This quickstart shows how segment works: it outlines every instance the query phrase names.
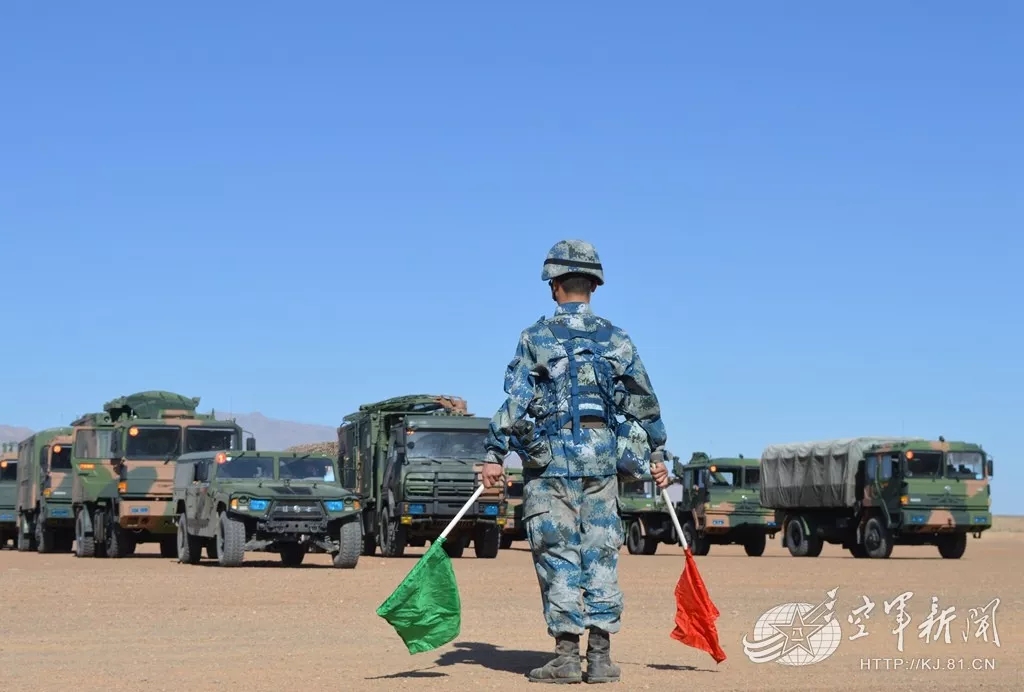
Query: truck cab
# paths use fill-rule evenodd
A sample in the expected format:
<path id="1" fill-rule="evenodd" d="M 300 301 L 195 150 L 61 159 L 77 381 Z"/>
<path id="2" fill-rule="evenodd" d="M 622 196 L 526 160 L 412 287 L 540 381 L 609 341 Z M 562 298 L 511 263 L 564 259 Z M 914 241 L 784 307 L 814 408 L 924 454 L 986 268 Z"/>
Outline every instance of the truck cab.
<path id="1" fill-rule="evenodd" d="M 695 555 L 707 555 L 712 544 L 741 544 L 749 557 L 760 557 L 765 550 L 768 537 L 773 537 L 778 529 L 774 513 L 760 506 L 760 471 L 758 458 L 749 459 L 743 456 L 712 458 L 702 452 L 695 452 L 688 463 L 674 468 L 683 488 L 680 517 L 685 537 Z"/>
<path id="2" fill-rule="evenodd" d="M 5 442 L 0 445 L 0 550 L 7 546 L 8 541 L 14 541 L 16 547 L 18 531 L 17 500 L 18 489 L 17 474 L 18 461 L 17 450 L 17 443 Z"/>
<path id="3" fill-rule="evenodd" d="M 523 473 L 521 468 L 506 468 L 505 472 L 506 478 L 505 489 L 506 499 L 505 524 L 502 531 L 501 542 L 501 549 L 509 549 L 513 542 L 528 539 L 522 520 L 523 491 L 524 485 Z"/>
<path id="4" fill-rule="evenodd" d="M 36 550 L 43 553 L 72 551 L 74 537 L 71 501 L 71 470 L 70 461 L 71 427 L 59 427 L 44 430 L 34 434 L 18 445 L 17 481 L 18 549 L 22 551 Z"/>
<path id="5" fill-rule="evenodd" d="M 619 490 L 618 507 L 625 538 L 625 546 L 630 554 L 654 555 L 659 544 L 678 544 L 679 540 L 661 492 L 648 473 L 643 479 L 619 479 Z M 678 462 L 678 457 L 666 456 Z"/>

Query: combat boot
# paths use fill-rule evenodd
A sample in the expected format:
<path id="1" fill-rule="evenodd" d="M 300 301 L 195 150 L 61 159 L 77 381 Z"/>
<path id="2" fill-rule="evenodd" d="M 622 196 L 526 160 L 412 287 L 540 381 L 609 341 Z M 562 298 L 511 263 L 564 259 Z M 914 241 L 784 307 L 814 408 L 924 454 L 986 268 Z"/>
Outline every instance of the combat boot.
<path id="1" fill-rule="evenodd" d="M 586 654 L 587 662 L 587 671 L 585 679 L 587 683 L 606 683 L 619 681 L 621 672 L 619 667 L 612 663 L 610 656 L 610 634 L 597 628 L 590 630 Z"/>
<path id="2" fill-rule="evenodd" d="M 579 645 L 579 635 L 571 634 L 561 634 L 556 637 L 556 652 L 557 656 L 542 667 L 534 669 L 529 673 L 528 678 L 531 682 L 562 684 L 577 683 L 582 682 L 582 675 Z"/>

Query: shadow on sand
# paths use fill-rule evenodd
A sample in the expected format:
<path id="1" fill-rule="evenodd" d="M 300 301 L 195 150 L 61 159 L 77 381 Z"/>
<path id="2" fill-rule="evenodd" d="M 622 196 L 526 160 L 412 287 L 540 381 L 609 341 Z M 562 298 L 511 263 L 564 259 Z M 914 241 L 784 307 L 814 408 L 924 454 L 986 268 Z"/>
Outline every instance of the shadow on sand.
<path id="1" fill-rule="evenodd" d="M 476 642 L 455 642 L 454 650 L 441 654 L 432 666 L 381 676 L 366 678 L 367 680 L 447 677 L 447 673 L 435 669 L 463 664 L 480 666 L 495 671 L 526 676 L 531 670 L 543 666 L 555 656 L 553 651 L 540 651 L 503 649 L 491 644 Z M 717 670 L 699 668 L 688 665 L 666 664 L 640 664 L 631 662 L 615 661 L 621 666 L 643 666 L 653 670 L 679 672 L 704 672 L 717 673 Z"/>

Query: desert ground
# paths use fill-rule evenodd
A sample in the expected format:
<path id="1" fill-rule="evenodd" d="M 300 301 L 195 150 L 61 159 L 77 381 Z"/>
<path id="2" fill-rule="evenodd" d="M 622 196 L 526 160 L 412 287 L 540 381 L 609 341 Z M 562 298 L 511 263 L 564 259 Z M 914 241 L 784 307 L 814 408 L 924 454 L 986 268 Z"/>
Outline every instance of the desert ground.
<path id="1" fill-rule="evenodd" d="M 393 629 L 374 612 L 415 563 L 415 556 L 392 560 L 364 556 L 355 570 L 333 570 L 326 555 L 310 555 L 302 568 L 280 568 L 275 556 L 251 552 L 240 568 L 220 568 L 212 560 L 190 567 L 159 556 L 152 545 L 141 546 L 136 557 L 115 560 L 21 553 L 8 549 L 0 552 L 0 691 L 101 690 L 408 690 L 461 689 L 512 690 L 528 686 L 524 673 L 549 659 L 552 643 L 545 633 L 536 578 L 524 542 L 515 544 L 492 561 L 468 557 L 454 561 L 463 605 L 462 635 L 441 649 L 411 656 Z M 655 556 L 620 555 L 620 581 L 626 600 L 622 632 L 613 638 L 613 659 L 623 668 L 620 688 L 634 690 L 879 689 L 894 685 L 903 690 L 1024 689 L 1024 518 L 998 518 L 996 527 L 979 540 L 971 539 L 963 560 L 941 560 L 934 548 L 896 547 L 891 560 L 857 560 L 835 546 L 827 546 L 819 558 L 791 558 L 774 540 L 761 558 L 748 558 L 738 546 L 713 546 L 709 555 L 696 558 L 699 571 L 721 613 L 717 626 L 727 660 L 717 665 L 708 654 L 673 641 L 674 587 L 684 563 L 681 548 L 662 545 Z M 803 667 L 749 661 L 742 640 L 755 638 L 754 625 L 763 612 L 786 602 L 822 603 L 837 586 L 834 609 L 843 637 L 831 657 Z M 919 628 L 928 615 L 935 595 L 940 611 L 955 606 L 949 641 L 921 641 Z M 988 642 L 962 638 L 972 612 L 998 598 Z M 910 590 L 903 653 L 897 649 L 896 612 L 884 613 L 885 603 Z M 876 605 L 861 622 L 868 635 L 860 637 L 850 612 L 863 604 L 864 595 Z"/>

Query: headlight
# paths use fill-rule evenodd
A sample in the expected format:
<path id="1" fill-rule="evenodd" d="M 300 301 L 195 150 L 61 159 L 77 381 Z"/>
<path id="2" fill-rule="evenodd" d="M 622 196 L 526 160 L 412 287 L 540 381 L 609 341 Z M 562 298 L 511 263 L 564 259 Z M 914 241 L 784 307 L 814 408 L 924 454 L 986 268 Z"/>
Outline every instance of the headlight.
<path id="1" fill-rule="evenodd" d="M 341 500 L 330 500 L 325 502 L 325 506 L 327 511 L 334 512 L 339 512 L 344 510 L 344 502 Z"/>
<path id="2" fill-rule="evenodd" d="M 252 499 L 249 503 L 250 510 L 259 511 L 266 510 L 269 504 L 269 500 L 259 499 Z"/>

